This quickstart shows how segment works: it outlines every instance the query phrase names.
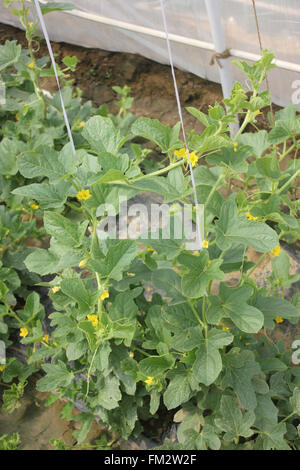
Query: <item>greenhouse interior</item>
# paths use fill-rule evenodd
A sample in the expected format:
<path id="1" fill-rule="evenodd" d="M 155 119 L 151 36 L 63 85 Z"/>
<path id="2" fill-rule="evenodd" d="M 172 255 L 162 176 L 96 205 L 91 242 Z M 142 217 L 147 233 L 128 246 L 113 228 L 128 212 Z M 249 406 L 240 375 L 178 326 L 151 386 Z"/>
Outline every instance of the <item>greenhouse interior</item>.
<path id="1" fill-rule="evenodd" d="M 137 466 L 175 464 L 199 465 L 202 451 L 300 450 L 300 201 L 300 6 L 297 0 L 79 0 L 64 2 L 39 0 L 0 0 L 0 450 L 97 450 L 104 464 Z"/>

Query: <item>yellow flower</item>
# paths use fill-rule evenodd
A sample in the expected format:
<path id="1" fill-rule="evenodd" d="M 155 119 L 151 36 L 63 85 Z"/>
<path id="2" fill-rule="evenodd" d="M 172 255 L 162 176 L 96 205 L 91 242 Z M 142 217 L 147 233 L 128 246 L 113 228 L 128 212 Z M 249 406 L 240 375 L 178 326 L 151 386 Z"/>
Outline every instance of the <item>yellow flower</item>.
<path id="1" fill-rule="evenodd" d="M 154 249 L 151 247 L 149 247 L 145 250 L 148 252 L 154 252 Z"/>
<path id="2" fill-rule="evenodd" d="M 91 196 L 90 192 L 91 191 L 87 190 L 82 189 L 82 190 L 78 192 L 76 197 L 77 197 L 78 200 L 86 200 L 90 198 Z"/>
<path id="3" fill-rule="evenodd" d="M 203 248 L 208 248 L 209 243 L 208 242 L 207 240 L 203 240 L 202 245 Z"/>
<path id="4" fill-rule="evenodd" d="M 281 249 L 280 245 L 277 245 L 272 251 L 271 249 L 272 254 L 276 255 L 274 256 L 279 256 L 280 252 L 281 254 Z"/>
<path id="5" fill-rule="evenodd" d="M 109 292 L 107 290 L 103 290 L 105 291 L 100 295 L 100 300 L 102 301 L 107 298 L 109 297 Z"/>
<path id="6" fill-rule="evenodd" d="M 27 328 L 24 327 L 20 329 L 20 337 L 21 337 L 25 338 L 28 334 L 28 332 Z"/>
<path id="7" fill-rule="evenodd" d="M 28 22 L 28 26 L 31 27 L 33 26 L 33 22 Z"/>
<path id="8" fill-rule="evenodd" d="M 6 366 L 4 365 L 0 365 L 0 372 L 3 372 Z"/>
<path id="9" fill-rule="evenodd" d="M 60 286 L 54 286 L 51 290 L 54 295 L 56 293 L 61 290 Z"/>
<path id="10" fill-rule="evenodd" d="M 98 323 L 99 319 L 98 321 L 98 317 L 97 315 L 93 315 L 89 314 L 91 315 L 87 315 L 88 320 L 91 321 L 93 326 L 96 327 Z"/>
<path id="11" fill-rule="evenodd" d="M 130 352 L 129 355 L 130 358 L 133 358 L 134 357 L 134 353 L 132 352 Z"/>
<path id="12" fill-rule="evenodd" d="M 185 150 L 187 149 L 183 148 L 179 150 L 175 150 L 174 153 L 175 157 L 179 159 L 184 158 L 186 158 L 187 162 L 189 162 L 189 158 L 190 159 L 192 167 L 193 167 L 197 164 L 198 160 L 198 157 L 195 152 L 190 153 Z"/>
<path id="13" fill-rule="evenodd" d="M 222 329 L 224 331 L 228 331 L 231 329 L 228 327 L 223 326 Z"/>
<path id="14" fill-rule="evenodd" d="M 193 152 L 189 154 L 190 159 L 192 167 L 193 167 L 197 164 L 198 160 L 198 156 L 194 153 L 196 152 Z M 187 159 L 188 161 L 188 157 L 187 155 Z"/>
<path id="15" fill-rule="evenodd" d="M 34 61 L 33 61 L 27 66 L 31 69 L 33 69 L 35 65 Z"/>
<path id="16" fill-rule="evenodd" d="M 195 256 L 200 256 L 200 255 L 199 251 L 194 251 L 193 254 Z"/>
<path id="17" fill-rule="evenodd" d="M 32 209 L 35 210 L 39 209 L 39 205 L 34 203 L 32 204 L 31 205 Z"/>
<path id="18" fill-rule="evenodd" d="M 258 217 L 256 217 L 252 216 L 250 212 L 247 212 L 246 215 L 249 221 L 250 220 L 258 220 Z"/>
<path id="19" fill-rule="evenodd" d="M 234 142 L 234 152 L 237 152 L 238 148 L 237 150 L 238 144 L 238 142 Z"/>
<path id="20" fill-rule="evenodd" d="M 83 128 L 85 126 L 85 122 L 83 121 L 81 121 L 79 125 L 80 128 Z"/>
<path id="21" fill-rule="evenodd" d="M 42 339 L 44 342 L 48 343 L 49 341 L 49 335 L 47 334 L 45 334 Z"/>
<path id="22" fill-rule="evenodd" d="M 184 158 L 186 155 L 186 149 L 184 148 L 179 149 L 181 150 L 175 150 L 174 153 L 175 157 L 177 157 L 179 159 Z"/>
<path id="23" fill-rule="evenodd" d="M 154 381 L 154 377 L 146 377 L 148 378 L 144 381 L 147 385 L 151 385 Z"/>
<path id="24" fill-rule="evenodd" d="M 284 322 L 284 319 L 282 317 L 278 316 L 275 317 L 275 321 L 278 325 L 279 324 Z"/>
<path id="25" fill-rule="evenodd" d="M 81 267 L 85 266 L 87 263 L 87 259 L 82 259 L 84 260 L 81 260 L 78 266 Z"/>

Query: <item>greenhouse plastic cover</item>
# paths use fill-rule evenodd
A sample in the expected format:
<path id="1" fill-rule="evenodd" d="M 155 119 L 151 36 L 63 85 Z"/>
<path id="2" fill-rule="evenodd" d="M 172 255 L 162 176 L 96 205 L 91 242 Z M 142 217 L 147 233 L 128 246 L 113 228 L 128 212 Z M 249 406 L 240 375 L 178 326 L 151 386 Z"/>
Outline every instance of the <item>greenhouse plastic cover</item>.
<path id="1" fill-rule="evenodd" d="M 104 50 L 135 53 L 165 64 L 169 63 L 165 40 L 103 24 L 71 15 L 65 12 L 54 12 L 44 16 L 51 39 Z M 277 59 L 300 64 L 300 0 L 256 0 L 256 4 L 263 45 L 263 47 L 271 50 Z M 78 10 L 141 26 L 163 31 L 163 24 L 160 0 L 71 0 Z M 227 48 L 237 49 L 247 52 L 259 54 L 260 50 L 252 4 L 251 0 L 219 0 Z M 179 35 L 212 43 L 212 38 L 204 0 L 165 0 L 165 6 L 169 32 Z M 220 82 L 218 65 L 209 65 L 213 52 L 172 42 L 172 51 L 175 65 L 179 68 L 215 82 Z M 295 82 L 300 76 L 300 73 L 277 69 L 271 71 L 269 78 L 273 101 L 280 105 L 288 105 L 299 96 L 300 83 Z M 0 6 L 0 22 L 18 26 L 18 20 L 3 5 L 3 0 Z M 232 64 L 232 73 L 235 80 L 241 79 L 241 72 Z M 31 15 L 35 17 L 35 8 L 32 2 Z"/>

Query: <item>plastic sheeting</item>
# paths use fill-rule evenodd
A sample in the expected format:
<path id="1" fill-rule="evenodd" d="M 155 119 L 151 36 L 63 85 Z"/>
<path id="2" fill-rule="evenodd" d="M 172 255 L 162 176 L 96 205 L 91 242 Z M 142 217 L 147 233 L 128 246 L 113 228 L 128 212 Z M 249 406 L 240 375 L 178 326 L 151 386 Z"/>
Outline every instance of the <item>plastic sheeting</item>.
<path id="1" fill-rule="evenodd" d="M 162 63 L 168 63 L 167 49 L 165 40 L 125 30 L 69 15 L 65 12 L 54 12 L 45 17 L 51 40 L 62 41 L 79 45 L 113 51 L 136 53 Z M 264 49 L 268 48 L 273 51 L 277 59 L 300 64 L 300 0 L 256 0 L 256 4 Z M 159 0 L 71 0 L 77 9 L 110 18 L 163 31 L 163 24 Z M 220 0 L 223 27 L 228 47 L 258 54 L 260 53 L 254 15 L 251 0 Z M 212 42 L 211 34 L 204 0 L 165 0 L 166 10 L 169 32 L 190 38 Z M 182 44 L 172 43 L 172 50 L 175 65 L 179 68 L 215 82 L 219 82 L 218 65 L 209 66 L 212 52 Z M 273 101 L 280 105 L 289 105 L 299 94 L 300 83 L 294 82 L 300 79 L 300 73 L 274 69 L 270 74 L 269 78 Z M 0 11 L 0 22 L 18 26 L 18 21 L 3 5 L 3 0 L 1 0 Z M 238 69 L 231 64 L 234 80 L 241 80 L 241 75 Z M 35 16 L 34 4 L 30 13 Z"/>

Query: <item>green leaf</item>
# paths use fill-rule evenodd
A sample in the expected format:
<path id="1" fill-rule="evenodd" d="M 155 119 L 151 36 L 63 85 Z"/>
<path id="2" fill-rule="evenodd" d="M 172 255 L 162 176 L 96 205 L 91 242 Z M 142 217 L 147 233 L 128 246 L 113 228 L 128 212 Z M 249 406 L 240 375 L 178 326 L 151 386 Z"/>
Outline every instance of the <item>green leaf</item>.
<path id="1" fill-rule="evenodd" d="M 18 162 L 18 167 L 21 174 L 27 178 L 33 178 L 41 176 L 45 176 L 49 178 L 49 181 L 55 183 L 62 179 L 63 177 L 76 171 L 75 163 L 71 164 L 69 160 L 65 158 L 65 150 L 59 153 L 50 148 L 44 146 L 39 148 L 39 151 L 33 152 L 25 152 L 20 155 Z M 74 158 L 73 153 L 70 158 Z"/>
<path id="2" fill-rule="evenodd" d="M 252 148 L 253 152 L 256 157 L 260 157 L 269 146 L 270 144 L 268 140 L 268 135 L 266 131 L 264 130 L 260 130 L 260 131 L 253 133 L 243 133 L 238 139 L 241 144 Z"/>
<path id="3" fill-rule="evenodd" d="M 115 169 L 110 169 L 108 172 L 97 181 L 97 184 L 101 184 L 106 183 L 106 184 L 111 183 L 118 181 L 126 180 L 126 176 L 124 175 L 122 171 Z"/>
<path id="4" fill-rule="evenodd" d="M 149 412 L 150 410 L 151 415 L 153 415 L 158 411 L 160 404 L 160 393 L 155 389 L 154 388 L 151 392 L 150 397 L 150 407 Z"/>
<path id="5" fill-rule="evenodd" d="M 264 314 L 264 326 L 267 328 L 273 329 L 275 324 L 274 321 L 276 316 L 288 319 L 293 322 L 299 321 L 300 313 L 300 309 L 295 306 L 286 300 L 279 297 L 272 296 L 266 297 L 261 296 L 263 295 L 258 294 L 254 305 Z"/>
<path id="6" fill-rule="evenodd" d="M 208 386 L 215 382 L 220 373 L 222 369 L 222 359 L 220 354 L 218 350 L 214 345 L 209 339 L 205 339 L 200 346 L 196 353 L 196 359 L 193 366 L 193 372 L 196 378 L 202 383 Z"/>
<path id="7" fill-rule="evenodd" d="M 169 353 L 168 355 L 158 356 L 152 356 L 142 360 L 139 362 L 140 372 L 146 377 L 155 377 L 159 376 L 163 374 L 165 370 L 172 368 L 174 361 L 173 357 Z"/>
<path id="8" fill-rule="evenodd" d="M 250 246 L 259 252 L 265 253 L 270 251 L 278 245 L 278 236 L 276 232 L 264 223 L 249 220 L 244 216 L 238 216 L 235 202 L 229 199 L 222 206 L 219 222 L 216 223 L 216 240 L 218 247 L 222 250 L 229 250 L 233 245 L 240 244 L 246 246 Z"/>
<path id="9" fill-rule="evenodd" d="M 73 279 L 64 279 L 61 283 L 61 289 L 63 293 L 77 302 L 81 312 L 85 312 L 89 313 L 93 305 L 95 299 L 91 294 L 85 287 L 83 281 L 80 279 L 75 278 Z"/>
<path id="10" fill-rule="evenodd" d="M 263 445 L 263 450 L 291 450 L 289 446 L 285 440 L 284 436 L 286 433 L 286 424 L 282 422 L 276 425 L 272 428 L 264 432 L 261 436 L 262 441 Z"/>
<path id="11" fill-rule="evenodd" d="M 180 277 L 174 270 L 170 269 L 159 269 L 153 273 L 152 281 L 155 287 L 162 290 L 166 292 L 166 297 L 172 298 L 171 304 L 182 303 L 186 301 L 185 297 L 182 294 L 181 282 Z"/>
<path id="12" fill-rule="evenodd" d="M 223 431 L 225 432 L 224 436 L 224 440 L 230 442 L 234 441 L 237 443 L 240 437 L 248 438 L 255 432 L 251 430 L 251 427 L 254 423 L 255 419 L 255 415 L 253 411 L 248 411 L 243 415 L 239 407 L 237 401 L 233 396 L 222 396 L 221 401 L 220 412 L 217 414 L 222 416 L 215 419 L 215 424 Z"/>
<path id="13" fill-rule="evenodd" d="M 4 390 L 3 394 L 3 398 L 2 411 L 5 413 L 11 413 L 21 406 L 20 401 L 24 393 L 25 383 L 21 382 L 17 383 L 19 384 L 12 384 L 12 386 L 8 389 Z"/>
<path id="14" fill-rule="evenodd" d="M 128 136 L 125 137 L 121 135 L 120 131 L 116 129 L 111 119 L 106 117 L 98 116 L 94 116 L 88 120 L 83 130 L 82 134 L 85 139 L 89 142 L 93 150 L 98 153 L 103 152 L 108 152 L 113 154 L 117 154 L 120 149 L 124 144 L 128 138 Z"/>
<path id="15" fill-rule="evenodd" d="M 261 158 L 256 161 L 256 166 L 259 172 L 262 176 L 270 179 L 274 181 L 278 180 L 281 176 L 281 174 L 282 174 L 280 169 L 278 160 L 274 157 L 268 156 Z"/>
<path id="16" fill-rule="evenodd" d="M 163 399 L 164 403 L 168 410 L 175 408 L 188 401 L 190 397 L 191 391 L 189 380 L 189 376 L 188 371 L 184 370 L 180 371 L 173 371 L 177 374 L 171 379 L 167 388 L 163 395 Z"/>
<path id="17" fill-rule="evenodd" d="M 36 183 L 18 188 L 12 191 L 12 195 L 13 194 L 34 199 L 38 201 L 40 205 L 41 209 L 57 208 L 61 208 L 64 204 L 69 194 L 71 186 L 72 185 L 68 182 L 63 181 L 55 185 L 45 182 L 38 184 Z"/>
<path id="18" fill-rule="evenodd" d="M 111 374 L 109 376 L 100 378 L 99 390 L 96 398 L 92 400 L 92 406 L 101 406 L 107 410 L 111 410 L 117 408 L 122 397 L 120 390 L 120 383 L 117 377 Z"/>
<path id="19" fill-rule="evenodd" d="M 229 317 L 240 330 L 249 333 L 257 333 L 262 328 L 264 321 L 264 316 L 258 309 L 247 304 L 247 301 L 252 294 L 252 290 L 249 286 L 245 286 L 235 289 L 231 289 L 225 284 L 221 284 L 220 289 L 220 296 L 222 301 L 217 308 L 221 308 L 223 318 Z"/>
<path id="20" fill-rule="evenodd" d="M 42 249 L 37 249 L 27 257 L 24 262 L 28 270 L 37 273 L 41 275 L 45 275 L 56 271 L 56 268 L 58 264 L 59 260 L 58 256 L 50 251 Z"/>
<path id="21" fill-rule="evenodd" d="M 178 148 L 178 146 L 182 146 L 179 140 L 180 125 L 179 121 L 172 129 L 169 125 L 165 126 L 158 120 L 147 118 L 140 118 L 136 120 L 131 128 L 132 133 L 139 136 L 143 137 L 153 142 L 161 148 L 162 152 L 166 153 L 174 148 Z"/>
<path id="22" fill-rule="evenodd" d="M 222 149 L 215 153 L 205 158 L 208 164 L 220 166 L 228 166 L 234 170 L 240 173 L 247 172 L 248 166 L 246 159 L 251 156 L 253 152 L 251 147 L 245 146 L 239 146 L 235 152 L 233 148 L 227 147 L 223 147 Z"/>
<path id="23" fill-rule="evenodd" d="M 67 56 L 62 59 L 63 63 L 73 72 L 75 72 L 78 61 L 77 57 L 75 56 Z"/>
<path id="24" fill-rule="evenodd" d="M 0 71 L 4 70 L 6 68 L 11 66 L 17 62 L 19 62 L 18 61 L 20 57 L 22 48 L 21 45 L 17 45 L 17 41 L 9 41 L 7 40 L 4 45 L 0 45 Z"/>
<path id="25" fill-rule="evenodd" d="M 290 399 L 290 402 L 292 406 L 294 413 L 296 413 L 299 417 L 300 415 L 300 388 L 296 387 L 295 387 L 293 391 L 293 395 Z"/>
<path id="26" fill-rule="evenodd" d="M 17 141 L 4 137 L 0 144 L 0 175 L 14 175 L 18 172 L 17 163 L 17 155 L 19 150 Z"/>
<path id="27" fill-rule="evenodd" d="M 126 266 L 128 266 L 131 262 L 136 256 L 138 252 L 138 247 L 135 241 L 131 240 L 122 240 L 117 243 L 112 245 L 109 249 L 106 255 L 105 260 L 101 261 L 91 260 L 88 264 L 95 270 L 100 273 L 102 278 L 107 278 L 107 277 L 120 281 L 122 278 L 122 274 Z"/>
<path id="28" fill-rule="evenodd" d="M 44 275 L 58 272 L 66 268 L 71 267 L 78 266 L 78 265 L 82 258 L 82 254 L 71 249 L 66 250 L 65 247 L 60 247 L 60 252 L 58 252 L 58 247 L 47 250 L 37 248 L 31 253 L 27 256 L 24 262 L 28 270 L 39 274 Z"/>
<path id="29" fill-rule="evenodd" d="M 214 260 L 209 263 L 209 255 L 207 250 L 202 250 L 199 257 L 188 254 L 183 254 L 178 257 L 179 262 L 190 271 L 182 276 L 182 291 L 185 296 L 189 298 L 198 298 L 204 296 L 208 283 L 212 280 L 224 280 L 225 276 L 223 272 L 219 269 L 221 264 L 223 263 L 223 260 Z"/>
<path id="30" fill-rule="evenodd" d="M 73 418 L 74 420 L 79 421 L 81 422 L 81 426 L 80 430 L 77 430 L 73 431 L 73 435 L 76 440 L 77 438 L 77 443 L 80 444 L 88 437 L 88 434 L 93 423 L 95 418 L 93 414 L 83 413 L 81 413 Z"/>
<path id="31" fill-rule="evenodd" d="M 58 388 L 59 386 L 66 387 L 71 383 L 74 377 L 73 373 L 69 371 L 66 364 L 59 360 L 57 364 L 46 364 L 42 365 L 43 370 L 46 372 L 46 376 L 41 379 L 37 381 L 37 389 L 42 392 L 52 391 Z"/>
<path id="32" fill-rule="evenodd" d="M 78 223 L 74 224 L 67 219 L 63 216 L 54 212 L 44 211 L 44 223 L 46 231 L 58 241 L 62 245 L 72 247 L 78 247 L 82 242 L 88 224 L 88 220 L 80 224 Z"/>
<path id="33" fill-rule="evenodd" d="M 69 343 L 66 350 L 66 355 L 69 361 L 74 361 L 78 359 L 83 356 L 86 352 L 88 348 L 86 340 L 74 343 Z"/>
<path id="34" fill-rule="evenodd" d="M 229 353 L 227 353 L 224 359 L 224 370 L 226 371 L 223 384 L 224 387 L 231 387 L 237 395 L 243 407 L 248 410 L 254 410 L 257 405 L 256 393 L 252 381 L 253 377 L 259 375 L 261 372 L 260 366 L 254 359 L 254 355 L 246 350 L 242 351 L 237 348 L 233 348 Z"/>

